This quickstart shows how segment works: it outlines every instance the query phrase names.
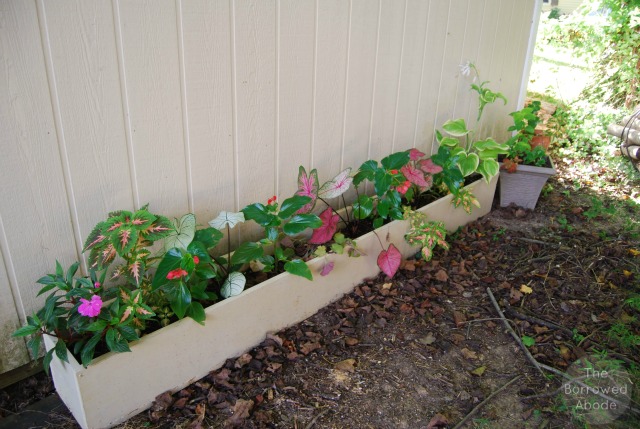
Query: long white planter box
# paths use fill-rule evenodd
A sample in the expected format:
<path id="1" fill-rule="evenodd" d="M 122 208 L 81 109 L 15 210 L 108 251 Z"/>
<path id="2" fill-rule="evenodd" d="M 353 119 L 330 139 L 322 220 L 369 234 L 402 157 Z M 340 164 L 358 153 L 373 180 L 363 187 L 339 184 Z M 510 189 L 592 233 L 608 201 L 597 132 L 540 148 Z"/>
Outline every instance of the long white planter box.
<path id="1" fill-rule="evenodd" d="M 112 427 L 148 408 L 157 395 L 169 390 L 177 391 L 222 366 L 227 359 L 241 354 L 263 341 L 267 333 L 277 331 L 306 319 L 325 306 L 349 292 L 364 279 L 378 274 L 377 257 L 381 249 L 378 237 L 387 246 L 390 241 L 407 257 L 418 251 L 406 243 L 403 237 L 407 229 L 407 221 L 394 221 L 376 230 L 377 237 L 371 232 L 357 239 L 357 246 L 366 254 L 357 258 L 331 254 L 308 262 L 315 279 L 311 281 L 285 273 L 263 282 L 239 295 L 207 307 L 205 327 L 189 319 L 184 319 L 150 334 L 131 344 L 132 353 L 109 353 L 97 358 L 85 369 L 69 354 L 69 364 L 54 358 L 51 368 L 56 390 L 81 426 L 86 429 L 96 429 Z M 453 209 L 450 195 L 420 209 L 432 220 L 442 220 L 450 231 L 489 213 L 497 181 L 496 177 L 488 184 L 482 180 L 469 185 L 482 205 L 469 216 L 462 208 Z M 331 261 L 335 264 L 332 272 L 324 277 L 318 274 L 324 264 Z M 48 348 L 55 346 L 55 338 L 45 337 L 45 343 Z"/>

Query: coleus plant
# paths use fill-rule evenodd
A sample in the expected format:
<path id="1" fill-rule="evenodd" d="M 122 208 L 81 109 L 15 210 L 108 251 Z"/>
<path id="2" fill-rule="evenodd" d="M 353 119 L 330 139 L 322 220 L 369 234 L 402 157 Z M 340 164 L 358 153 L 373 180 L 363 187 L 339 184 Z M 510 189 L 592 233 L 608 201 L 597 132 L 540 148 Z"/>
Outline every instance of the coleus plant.
<path id="1" fill-rule="evenodd" d="M 312 201 L 312 197 L 305 195 L 295 195 L 286 199 L 279 205 L 274 196 L 266 204 L 258 203 L 251 204 L 242 209 L 245 219 L 254 221 L 264 228 L 265 237 L 257 242 L 246 242 L 239 246 L 234 255 L 240 253 L 237 262 L 249 262 L 253 260 L 257 261 L 261 269 L 266 272 L 272 271 L 277 272 L 282 263 L 285 271 L 305 278 L 309 280 L 313 279 L 311 271 L 303 259 L 296 257 L 294 250 L 290 247 L 284 245 L 283 238 L 288 237 L 294 237 L 309 228 L 313 229 L 318 228 L 322 225 L 322 221 L 317 215 L 310 213 L 299 213 L 301 209 L 308 207 Z M 273 248 L 273 255 L 266 254 L 266 248 Z"/>
<path id="2" fill-rule="evenodd" d="M 433 249 L 438 246 L 445 250 L 449 250 L 449 246 L 446 240 L 446 236 L 447 232 L 443 222 L 429 221 L 424 213 L 405 208 L 404 217 L 410 222 L 410 227 L 408 231 L 405 235 L 405 239 L 411 246 L 419 245 L 421 248 L 420 254 L 426 261 L 430 261 L 433 256 Z"/>
<path id="3" fill-rule="evenodd" d="M 150 248 L 154 242 L 168 237 L 174 229 L 170 220 L 164 216 L 153 214 L 148 211 L 148 204 L 133 212 L 122 210 L 109 213 L 107 220 L 97 224 L 87 238 L 82 252 L 90 251 L 88 261 L 91 268 L 98 270 L 106 269 L 118 255 L 125 261 L 114 269 L 111 279 L 125 277 L 133 284 L 139 286 L 148 269 L 158 257 L 152 257 Z"/>

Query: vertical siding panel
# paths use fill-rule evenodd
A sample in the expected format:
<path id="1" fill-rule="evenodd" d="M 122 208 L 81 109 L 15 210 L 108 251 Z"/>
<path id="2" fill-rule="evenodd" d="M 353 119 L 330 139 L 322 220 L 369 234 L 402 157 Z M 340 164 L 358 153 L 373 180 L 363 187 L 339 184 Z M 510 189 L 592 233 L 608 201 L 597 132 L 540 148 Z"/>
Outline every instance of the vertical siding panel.
<path id="1" fill-rule="evenodd" d="M 403 41 L 402 65 L 399 84 L 394 137 L 394 146 L 396 150 L 409 148 L 413 147 L 419 96 L 420 81 L 423 64 L 429 3 L 421 0 L 408 0 Z M 417 142 L 417 147 L 423 150 L 425 149 L 425 141 Z"/>
<path id="2" fill-rule="evenodd" d="M 371 123 L 371 111 L 373 100 L 376 49 L 379 13 L 378 2 L 372 2 L 365 0 L 353 0 L 352 4 L 350 36 L 349 66 L 347 79 L 346 108 L 344 122 L 343 154 L 342 169 L 351 166 L 356 168 L 368 158 L 369 146 L 369 138 Z"/>
<path id="3" fill-rule="evenodd" d="M 487 77 L 482 79 L 491 81 L 493 89 L 502 92 L 508 100 L 507 106 L 497 103 L 493 105 L 491 109 L 486 109 L 483 119 L 482 133 L 493 137 L 500 141 L 508 137 L 506 129 L 511 121 L 507 114 L 517 108 L 516 106 L 519 89 L 519 83 L 521 76 L 515 77 L 509 76 L 505 70 L 514 59 L 514 53 L 515 48 L 513 43 L 516 39 L 513 33 L 515 29 L 513 19 L 513 9 L 519 9 L 518 5 L 508 1 L 501 0 L 497 11 L 496 36 L 494 41 L 490 65 L 487 67 L 488 71 Z M 522 49 L 527 49 L 523 45 Z"/>
<path id="4" fill-rule="evenodd" d="M 56 259 L 66 265 L 72 263 L 77 257 L 57 137 L 46 71 L 41 35 L 35 2 L 4 1 L 0 5 L 0 64 L 0 95 L 0 122 L 2 129 L 0 144 L 2 151 L 0 158 L 0 181 L 3 185 L 0 201 L 0 217 L 3 222 L 4 237 L 2 247 L 4 260 L 9 262 L 6 268 L 21 320 L 44 303 L 44 297 L 36 298 L 37 288 L 34 283 L 40 276 L 52 270 Z"/>
<path id="5" fill-rule="evenodd" d="M 2 249 L 5 246 L 0 245 L 0 344 L 3 344 L 0 348 L 0 374 L 20 366 L 29 362 L 29 358 L 24 339 L 11 337 L 12 332 L 20 327 L 21 323 L 18 315 L 6 268 L 8 265 L 4 257 Z M 0 243 L 6 243 L 6 239 L 2 225 L 2 220 L 0 217 Z"/>
<path id="6" fill-rule="evenodd" d="M 173 0 L 151 1 L 125 1 L 119 3 L 120 19 L 126 88 L 130 118 L 134 162 L 140 200 L 136 205 L 150 204 L 150 211 L 177 217 L 189 210 L 182 109 L 176 8 Z"/>
<path id="7" fill-rule="evenodd" d="M 133 208 L 133 195 L 128 166 L 128 153 L 125 135 L 112 10 L 111 4 L 107 2 L 48 1 L 44 3 L 48 29 L 58 106 L 68 162 L 70 186 L 73 190 L 81 245 L 96 223 L 104 219 L 109 211 Z"/>
<path id="8" fill-rule="evenodd" d="M 418 143 L 426 142 L 425 147 L 431 147 L 431 152 L 435 152 L 434 135 L 434 129 L 443 125 L 436 122 L 436 113 L 439 101 L 438 96 L 445 49 L 445 42 L 447 35 L 447 20 L 442 18 L 449 15 L 449 1 L 429 2 L 429 9 L 427 29 L 427 35 L 424 54 L 424 68 L 421 82 L 422 87 L 420 97 L 414 145 L 418 147 Z"/>
<path id="9" fill-rule="evenodd" d="M 311 166 L 314 74 L 316 4 L 314 0 L 280 0 L 278 61 L 279 74 L 278 93 L 279 118 L 278 183 L 277 193 L 283 199 L 292 195 L 297 189 L 296 179 L 299 165 L 304 165 L 308 172 Z"/>
<path id="10" fill-rule="evenodd" d="M 477 54 L 470 59 L 474 61 L 480 75 L 480 81 L 488 81 L 488 87 L 497 92 L 502 92 L 506 89 L 501 81 L 499 76 L 492 74 L 492 63 L 495 50 L 495 43 L 497 38 L 502 36 L 502 31 L 499 27 L 499 19 L 502 0 L 486 0 L 482 20 L 482 29 L 480 37 L 480 45 L 478 49 Z M 481 122 L 476 130 L 480 138 L 489 137 L 500 138 L 490 133 L 488 128 L 489 118 L 496 119 L 506 113 L 503 101 L 499 101 L 486 108 L 485 108 Z M 469 104 L 470 117 L 477 115 L 478 101 L 477 94 L 474 93 Z M 499 115 L 494 114 L 500 111 Z"/>
<path id="11" fill-rule="evenodd" d="M 186 110 L 191 167 L 190 173 L 192 182 L 193 210 L 197 215 L 199 223 L 205 223 L 217 216 L 221 210 L 231 211 L 239 209 L 235 206 L 235 183 L 234 160 L 232 71 L 231 58 L 231 27 L 229 2 L 212 2 L 207 0 L 189 1 L 180 1 L 182 9 L 184 45 L 184 67 Z"/>
<path id="12" fill-rule="evenodd" d="M 451 0 L 447 21 L 447 35 L 445 41 L 445 49 L 441 71 L 440 84 L 438 91 L 438 103 L 435 124 L 436 129 L 441 129 L 442 124 L 448 120 L 455 119 L 454 112 L 458 83 L 460 76 L 459 69 L 465 32 L 465 26 L 467 19 L 467 11 L 470 0 Z"/>
<path id="13" fill-rule="evenodd" d="M 277 148 L 277 109 L 277 26 L 276 1 L 255 0 L 251 1 L 234 2 L 236 77 L 236 119 L 237 159 L 239 170 L 237 181 L 240 208 L 255 202 L 266 202 L 277 190 L 276 152 Z M 256 234 L 244 235 L 252 225 L 243 225 L 241 240 L 257 238 Z"/>
<path id="14" fill-rule="evenodd" d="M 332 177 L 341 170 L 342 136 L 346 88 L 347 56 L 350 6 L 348 1 L 340 0 L 318 0 L 316 64 L 315 77 L 316 92 L 314 115 L 313 156 L 313 167 L 318 168 L 319 180 L 322 182 Z"/>
<path id="15" fill-rule="evenodd" d="M 369 158 L 380 159 L 388 155 L 394 150 L 393 143 L 394 124 L 395 124 L 402 54 L 406 1 L 390 0 L 381 0 L 380 25 L 376 58 L 376 66 L 371 123 Z"/>
<path id="16" fill-rule="evenodd" d="M 484 6 L 484 2 L 470 1 L 468 5 L 467 18 L 464 27 L 465 32 L 459 65 L 469 61 L 476 65 L 476 58 L 480 47 L 482 32 L 482 21 Z M 469 127 L 474 127 L 476 123 L 477 112 L 470 109 L 470 101 L 477 101 L 477 94 L 470 89 L 470 85 L 473 81 L 474 74 L 467 77 L 461 75 L 458 79 L 454 112 L 452 116 L 455 118 L 465 118 Z"/>

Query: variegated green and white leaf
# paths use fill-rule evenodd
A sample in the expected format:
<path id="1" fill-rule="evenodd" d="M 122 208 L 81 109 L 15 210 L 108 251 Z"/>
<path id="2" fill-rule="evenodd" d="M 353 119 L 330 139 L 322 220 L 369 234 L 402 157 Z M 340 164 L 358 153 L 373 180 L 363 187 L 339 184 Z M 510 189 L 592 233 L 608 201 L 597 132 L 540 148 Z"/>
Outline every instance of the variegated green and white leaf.
<path id="1" fill-rule="evenodd" d="M 186 250 L 187 246 L 190 244 L 194 237 L 196 228 L 196 218 L 194 214 L 189 213 L 174 221 L 174 230 L 165 239 L 165 250 L 167 251 L 173 248 L 178 248 Z"/>
<path id="2" fill-rule="evenodd" d="M 238 272 L 231 272 L 225 281 L 221 289 L 221 295 L 225 298 L 238 295 L 243 292 L 246 282 L 246 278 L 242 273 Z"/>
<path id="3" fill-rule="evenodd" d="M 214 219 L 208 222 L 210 226 L 219 230 L 224 230 L 227 226 L 230 228 L 234 228 L 237 224 L 245 221 L 244 213 L 240 212 L 233 212 L 221 211 L 219 215 Z"/>

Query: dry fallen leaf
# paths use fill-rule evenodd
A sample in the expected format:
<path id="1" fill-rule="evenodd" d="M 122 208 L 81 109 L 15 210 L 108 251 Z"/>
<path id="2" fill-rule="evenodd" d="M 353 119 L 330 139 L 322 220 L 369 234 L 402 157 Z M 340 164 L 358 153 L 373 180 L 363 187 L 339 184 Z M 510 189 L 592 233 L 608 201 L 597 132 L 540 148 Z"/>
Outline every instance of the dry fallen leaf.
<path id="1" fill-rule="evenodd" d="M 359 342 L 360 341 L 356 338 L 350 337 L 346 337 L 345 340 L 345 344 L 348 346 L 354 346 L 358 344 Z"/>
<path id="2" fill-rule="evenodd" d="M 467 359 L 478 359 L 477 353 L 466 348 L 462 348 L 461 351 L 462 355 Z"/>
<path id="3" fill-rule="evenodd" d="M 531 294 L 533 292 L 532 288 L 528 286 L 523 284 L 520 288 L 520 292 L 527 294 Z"/>
<path id="4" fill-rule="evenodd" d="M 254 401 L 249 400 L 238 399 L 233 407 L 233 415 L 225 421 L 225 426 L 239 426 L 249 417 L 249 413 L 254 405 Z"/>
<path id="5" fill-rule="evenodd" d="M 252 360 L 252 356 L 248 353 L 245 353 L 236 360 L 235 364 L 235 368 L 241 368 Z"/>
<path id="6" fill-rule="evenodd" d="M 628 249 L 628 251 L 631 255 L 635 256 L 639 256 L 640 255 L 640 251 L 636 249 L 630 248 L 632 249 Z"/>
<path id="7" fill-rule="evenodd" d="M 454 320 L 456 327 L 460 328 L 464 325 L 466 321 L 466 317 L 465 316 L 462 312 L 458 311 L 454 311 L 453 314 Z"/>
<path id="8" fill-rule="evenodd" d="M 448 280 L 449 277 L 448 276 L 445 270 L 441 269 L 435 274 L 435 278 L 440 281 L 444 282 Z"/>
<path id="9" fill-rule="evenodd" d="M 512 288 L 510 292 L 510 301 L 512 304 L 518 302 L 522 297 L 522 293 L 516 289 L 514 288 Z"/>
<path id="10" fill-rule="evenodd" d="M 436 340 L 435 335 L 434 337 L 433 333 L 429 332 L 426 336 L 419 339 L 418 340 L 421 344 L 428 345 L 429 345 L 435 342 Z"/>
<path id="11" fill-rule="evenodd" d="M 426 428 L 427 429 L 438 429 L 446 427 L 449 423 L 447 418 L 441 414 L 438 413 L 430 420 Z"/>
<path id="12" fill-rule="evenodd" d="M 355 372 L 355 368 L 356 360 L 351 358 L 350 359 L 346 359 L 337 363 L 334 365 L 335 369 L 343 371 L 352 373 Z"/>
<path id="13" fill-rule="evenodd" d="M 482 376 L 484 373 L 486 369 L 486 366 L 482 366 L 480 367 L 479 367 L 470 372 L 472 374 L 478 376 Z"/>

